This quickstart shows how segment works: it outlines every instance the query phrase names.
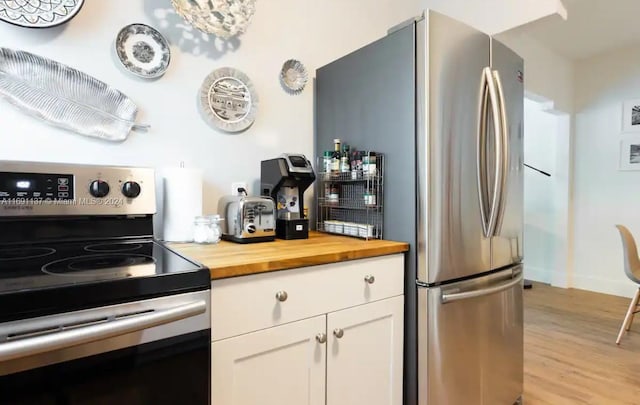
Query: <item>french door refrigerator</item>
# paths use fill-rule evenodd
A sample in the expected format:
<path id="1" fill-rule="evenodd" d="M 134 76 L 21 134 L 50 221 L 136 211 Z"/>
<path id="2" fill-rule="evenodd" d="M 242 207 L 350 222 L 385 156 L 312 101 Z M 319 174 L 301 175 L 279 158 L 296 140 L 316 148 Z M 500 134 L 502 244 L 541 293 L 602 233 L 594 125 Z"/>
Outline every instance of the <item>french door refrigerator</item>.
<path id="1" fill-rule="evenodd" d="M 523 386 L 522 232 L 523 228 L 523 61 L 518 55 L 491 37 L 443 15 L 427 10 L 422 16 L 392 28 L 385 37 L 318 69 L 316 73 L 316 121 L 315 150 L 318 155 L 331 148 L 333 138 L 340 138 L 361 150 L 385 153 L 384 238 L 410 242 L 410 251 L 406 258 L 405 313 L 404 405 L 509 405 L 521 401 Z"/>

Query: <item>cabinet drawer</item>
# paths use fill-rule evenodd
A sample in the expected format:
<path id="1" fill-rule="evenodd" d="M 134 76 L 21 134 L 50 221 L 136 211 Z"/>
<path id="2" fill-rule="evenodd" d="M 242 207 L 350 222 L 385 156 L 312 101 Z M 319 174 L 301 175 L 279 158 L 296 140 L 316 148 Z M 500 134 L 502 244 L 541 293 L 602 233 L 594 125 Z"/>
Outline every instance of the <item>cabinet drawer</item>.
<path id="1" fill-rule="evenodd" d="M 212 337 L 214 341 L 314 316 L 365 303 L 403 294 L 404 286 L 404 267 L 403 254 L 392 255 L 295 269 L 213 281 L 211 306 L 212 320 Z M 280 293 L 280 300 L 275 296 Z"/>

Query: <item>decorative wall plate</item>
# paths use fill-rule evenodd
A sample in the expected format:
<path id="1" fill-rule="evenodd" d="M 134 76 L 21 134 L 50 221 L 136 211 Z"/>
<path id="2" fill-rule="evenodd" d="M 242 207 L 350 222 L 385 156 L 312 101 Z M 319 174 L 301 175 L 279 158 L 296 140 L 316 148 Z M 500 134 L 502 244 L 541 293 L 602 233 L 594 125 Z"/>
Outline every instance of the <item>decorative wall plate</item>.
<path id="1" fill-rule="evenodd" d="M 245 130 L 253 124 L 257 111 L 258 98 L 253 85 L 247 75 L 240 71 L 229 67 L 223 67 L 215 70 L 206 77 L 200 89 L 200 102 L 204 112 L 214 126 L 228 132 L 237 132 Z"/>
<path id="2" fill-rule="evenodd" d="M 169 65 L 171 56 L 169 45 L 167 41 L 156 29 L 144 24 L 131 24 L 121 29 L 116 38 L 115 44 L 117 56 L 124 67 L 130 72 L 138 76 L 145 78 L 154 78 L 162 76 L 166 71 Z"/>
<path id="3" fill-rule="evenodd" d="M 44 28 L 56 26 L 65 23 L 74 17 L 80 10 L 84 3 L 84 0 L 0 0 L 0 20 L 16 25 L 31 28 Z"/>
<path id="4" fill-rule="evenodd" d="M 255 0 L 172 0 L 172 4 L 178 14 L 184 18 L 187 22 L 199 30 L 226 39 L 245 32 L 255 11 Z"/>
<path id="5" fill-rule="evenodd" d="M 300 61 L 293 59 L 289 59 L 283 65 L 280 74 L 281 83 L 287 91 L 296 94 L 300 93 L 304 88 L 308 80 L 308 74 L 304 65 Z"/>

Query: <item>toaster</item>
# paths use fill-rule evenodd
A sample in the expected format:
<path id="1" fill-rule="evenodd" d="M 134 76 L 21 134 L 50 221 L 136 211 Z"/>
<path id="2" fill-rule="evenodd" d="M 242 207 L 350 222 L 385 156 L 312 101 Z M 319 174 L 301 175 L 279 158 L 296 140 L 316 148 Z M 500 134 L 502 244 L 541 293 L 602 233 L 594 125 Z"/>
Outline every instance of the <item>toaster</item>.
<path id="1" fill-rule="evenodd" d="M 219 200 L 218 209 L 218 213 L 226 220 L 222 222 L 222 238 L 231 241 L 239 243 L 250 243 L 268 241 L 273 241 L 275 238 L 275 204 L 272 198 L 268 197 L 232 196 L 224 196 Z"/>

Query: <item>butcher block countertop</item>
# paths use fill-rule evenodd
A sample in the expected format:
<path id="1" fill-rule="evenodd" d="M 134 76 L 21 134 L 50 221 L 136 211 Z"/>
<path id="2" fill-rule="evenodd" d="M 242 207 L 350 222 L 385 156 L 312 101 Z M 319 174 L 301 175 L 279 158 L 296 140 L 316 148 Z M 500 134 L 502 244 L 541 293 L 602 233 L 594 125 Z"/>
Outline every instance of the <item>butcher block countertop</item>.
<path id="1" fill-rule="evenodd" d="M 365 240 L 310 231 L 309 239 L 297 240 L 285 240 L 277 239 L 273 242 L 267 242 L 248 244 L 240 244 L 224 241 L 211 245 L 173 243 L 168 245 L 179 253 L 206 266 L 210 269 L 212 280 L 307 266 L 340 262 L 349 260 L 367 258 L 405 252 L 410 248 L 407 243 L 382 240 Z"/>

